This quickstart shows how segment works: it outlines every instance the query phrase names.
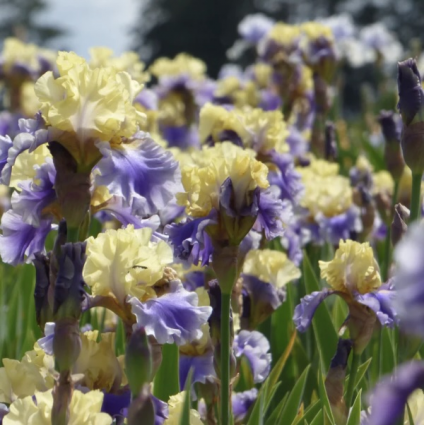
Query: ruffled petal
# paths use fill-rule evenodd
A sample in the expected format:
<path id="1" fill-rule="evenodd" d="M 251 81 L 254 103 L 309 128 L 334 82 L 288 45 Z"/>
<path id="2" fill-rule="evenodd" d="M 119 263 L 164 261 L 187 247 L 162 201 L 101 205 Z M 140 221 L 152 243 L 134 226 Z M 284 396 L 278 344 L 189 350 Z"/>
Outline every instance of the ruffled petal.
<path id="1" fill-rule="evenodd" d="M 270 345 L 266 337 L 261 333 L 257 331 L 249 331 L 243 330 L 235 336 L 233 346 L 236 357 L 245 356 L 249 362 L 253 377 L 254 383 L 260 383 L 264 381 L 270 372 L 272 358 L 270 353 L 267 352 L 270 350 Z"/>
<path id="2" fill-rule="evenodd" d="M 171 292 L 155 299 L 150 299 L 143 303 L 134 297 L 128 299 L 128 303 L 132 305 L 132 312 L 136 316 L 137 322 L 136 326 L 143 326 L 147 334 L 154 336 L 157 341 L 161 344 L 170 343 L 175 343 L 179 346 L 196 339 L 200 339 L 202 335 L 201 326 L 206 323 L 212 311 L 211 307 L 198 307 L 198 297 L 196 293 L 186 291 L 180 281 L 173 281 L 171 284 Z"/>
<path id="3" fill-rule="evenodd" d="M 36 227 L 24 222 L 21 216 L 12 210 L 8 210 L 2 217 L 1 226 L 3 233 L 0 237 L 0 256 L 4 262 L 14 265 L 24 262 L 26 256 L 28 262 L 33 259 L 35 253 L 44 251 L 44 246 L 45 240 L 51 229 L 51 219 L 40 220 L 40 226 Z"/>
<path id="4" fill-rule="evenodd" d="M 329 296 L 337 292 L 328 289 L 324 289 L 321 291 L 317 291 L 305 296 L 301 301 L 296 307 L 294 313 L 293 320 L 298 331 L 305 332 L 311 323 L 316 310 L 321 303 Z"/>
<path id="5" fill-rule="evenodd" d="M 96 177 L 96 184 L 107 186 L 111 194 L 123 197 L 127 206 L 132 206 L 135 213 L 142 216 L 155 214 L 169 203 L 174 198 L 176 193 L 182 191 L 179 164 L 174 159 L 171 153 L 166 151 L 158 145 L 144 133 L 138 133 L 136 138 L 127 143 L 112 148 L 110 144 L 105 142 L 98 142 L 97 146 L 103 156 L 98 165 L 101 174 Z"/>

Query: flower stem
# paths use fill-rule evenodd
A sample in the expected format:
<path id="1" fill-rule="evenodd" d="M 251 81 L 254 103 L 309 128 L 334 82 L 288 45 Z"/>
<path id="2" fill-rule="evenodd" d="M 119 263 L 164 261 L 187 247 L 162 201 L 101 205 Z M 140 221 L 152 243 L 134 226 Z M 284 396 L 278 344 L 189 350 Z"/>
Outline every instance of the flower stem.
<path id="1" fill-rule="evenodd" d="M 74 243 L 79 241 L 79 228 L 77 227 L 68 227 L 67 232 L 67 242 L 71 242 Z"/>
<path id="2" fill-rule="evenodd" d="M 396 180 L 394 190 L 390 212 L 387 222 L 387 233 L 385 243 L 384 259 L 383 266 L 383 274 L 382 272 L 383 281 L 387 281 L 390 267 L 391 251 L 391 223 L 393 219 L 394 213 L 394 208 L 396 204 L 399 186 L 399 180 Z"/>
<path id="3" fill-rule="evenodd" d="M 353 355 L 350 369 L 350 373 L 349 377 L 348 386 L 346 393 L 345 403 L 348 410 L 350 409 L 352 405 L 354 392 L 355 388 L 356 375 L 360 362 L 361 355 L 354 352 Z"/>
<path id="4" fill-rule="evenodd" d="M 420 218 L 421 214 L 421 189 L 422 173 L 417 173 L 412 175 L 412 192 L 411 201 L 410 220 L 410 224 L 419 218 Z"/>
<path id="5" fill-rule="evenodd" d="M 230 340 L 231 336 L 230 325 L 230 314 L 231 294 L 222 292 L 221 295 L 221 424 L 224 425 L 232 423 L 230 420 L 231 416 L 230 391 Z"/>

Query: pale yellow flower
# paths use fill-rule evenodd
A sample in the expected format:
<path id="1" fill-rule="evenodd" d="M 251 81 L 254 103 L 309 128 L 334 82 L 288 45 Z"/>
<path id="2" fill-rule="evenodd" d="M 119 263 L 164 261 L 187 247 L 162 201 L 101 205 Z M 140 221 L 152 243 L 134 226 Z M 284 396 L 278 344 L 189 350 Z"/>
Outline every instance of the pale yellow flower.
<path id="1" fill-rule="evenodd" d="M 174 59 L 162 58 L 157 59 L 151 66 L 149 70 L 156 77 L 176 76 L 186 74 L 195 79 L 200 79 L 204 78 L 206 70 L 206 66 L 204 62 L 185 53 L 182 53 L 177 55 Z"/>
<path id="2" fill-rule="evenodd" d="M 169 417 L 165 420 L 164 425 L 180 425 L 180 421 L 183 413 L 184 403 L 186 395 L 185 390 L 173 396 L 171 396 L 168 402 L 169 408 Z M 204 425 L 200 418 L 200 414 L 194 409 L 190 409 L 190 413 L 189 424 L 192 425 Z"/>
<path id="3" fill-rule="evenodd" d="M 270 187 L 267 179 L 268 169 L 264 164 L 254 159 L 251 152 L 238 147 L 228 141 L 213 147 L 203 149 L 205 166 L 187 165 L 182 168 L 182 183 L 186 192 L 177 194 L 178 203 L 186 208 L 187 213 L 195 217 L 205 216 L 214 208 L 219 209 L 219 198 L 221 185 L 229 178 L 232 182 L 235 195 L 235 208 L 240 209 L 246 202 L 252 191 L 257 187 L 264 188 Z"/>
<path id="4" fill-rule="evenodd" d="M 339 168 L 338 164 L 331 163 L 324 160 L 312 160 L 310 166 L 306 167 L 297 167 L 296 169 L 300 174 L 305 188 L 303 196 L 300 202 L 301 206 L 309 210 L 313 218 L 318 214 L 322 214 L 326 217 L 332 217 L 345 212 L 353 204 L 352 195 L 353 195 L 349 179 L 338 174 Z"/>
<path id="5" fill-rule="evenodd" d="M 339 248 L 336 250 L 334 258 L 330 262 L 319 261 L 319 265 L 321 272 L 321 278 L 326 279 L 329 285 L 335 290 L 350 294 L 357 292 L 363 294 L 371 292 L 379 288 L 382 283 L 378 264 L 374 257 L 373 250 L 368 243 L 360 243 L 350 240 L 344 241 L 340 240 Z"/>
<path id="6" fill-rule="evenodd" d="M 136 229 L 131 225 L 123 229 L 116 230 L 110 229 L 94 238 L 90 237 L 87 241 L 87 259 L 84 266 L 83 273 L 84 280 L 92 289 L 92 295 L 114 296 L 123 305 L 128 294 L 139 298 L 154 296 L 153 285 L 162 278 L 165 267 L 173 262 L 172 248 L 164 240 L 157 243 L 150 242 L 152 230 L 148 228 Z"/>
<path id="7" fill-rule="evenodd" d="M 145 64 L 140 59 L 138 54 L 132 51 L 124 52 L 121 56 L 115 57 L 113 55 L 113 50 L 106 47 L 95 47 L 90 49 L 90 54 L 91 58 L 90 65 L 91 68 L 108 67 L 112 67 L 118 72 L 126 71 L 132 78 L 140 83 L 148 82 L 150 78 L 149 74 L 145 70 Z"/>
<path id="8" fill-rule="evenodd" d="M 35 84 L 35 92 L 40 102 L 40 109 L 46 124 L 66 133 L 57 140 L 63 144 L 79 163 L 89 163 L 94 160 L 86 151 L 96 140 L 106 141 L 112 143 L 120 143 L 120 137 L 130 137 L 137 131 L 138 123 L 144 120 L 144 115 L 133 106 L 133 100 L 143 86 L 132 78 L 127 72 L 118 72 L 112 68 L 90 68 L 84 59 L 73 53 L 60 52 L 56 62 L 60 76 L 56 79 L 51 71 L 46 73 Z"/>
<path id="9" fill-rule="evenodd" d="M 14 401 L 10 407 L 10 411 L 3 419 L 3 425 L 51 425 L 52 415 L 53 399 L 52 390 L 45 392 L 35 392 L 36 403 L 33 399 L 33 395 Z M 91 391 L 85 394 L 75 389 L 73 393 L 71 402 L 69 408 L 69 416 L 68 425 L 111 425 L 112 419 L 108 414 L 100 412 L 103 400 L 103 393 L 100 391 Z"/>
<path id="10" fill-rule="evenodd" d="M 289 282 L 299 278 L 301 274 L 300 270 L 288 259 L 286 254 L 282 252 L 268 249 L 261 250 L 253 250 L 249 251 L 243 264 L 243 273 L 257 277 L 261 281 L 271 284 L 277 288 L 282 288 Z"/>

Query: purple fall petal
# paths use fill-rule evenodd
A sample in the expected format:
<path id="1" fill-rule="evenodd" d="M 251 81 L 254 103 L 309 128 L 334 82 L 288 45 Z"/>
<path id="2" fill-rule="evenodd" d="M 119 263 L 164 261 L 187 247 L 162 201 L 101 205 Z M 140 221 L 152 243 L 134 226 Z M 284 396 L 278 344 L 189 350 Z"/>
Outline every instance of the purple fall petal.
<path id="1" fill-rule="evenodd" d="M 155 299 L 150 299 L 145 302 L 141 302 L 137 298 L 133 297 L 128 300 L 128 303 L 132 305 L 132 311 L 138 321 L 135 327 L 142 326 L 145 328 L 147 334 L 155 337 L 159 344 L 174 343 L 181 345 L 196 339 L 200 339 L 202 335 L 201 326 L 206 323 L 212 311 L 211 307 L 198 307 L 198 295 L 194 292 L 189 292 L 184 289 L 180 281 L 173 281 L 171 284 L 171 292 Z"/>

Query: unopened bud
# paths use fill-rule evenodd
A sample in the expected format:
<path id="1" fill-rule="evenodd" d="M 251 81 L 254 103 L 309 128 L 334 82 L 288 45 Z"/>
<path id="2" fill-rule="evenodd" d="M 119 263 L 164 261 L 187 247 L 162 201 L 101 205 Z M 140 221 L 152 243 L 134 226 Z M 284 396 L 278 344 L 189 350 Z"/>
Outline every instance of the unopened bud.
<path id="1" fill-rule="evenodd" d="M 71 318 L 78 320 L 81 314 L 81 305 L 83 300 L 84 292 L 83 288 L 84 284 L 82 276 L 82 271 L 85 260 L 85 243 L 67 243 L 61 247 L 60 257 L 58 261 L 59 267 L 55 288 L 54 299 L 54 314 L 61 318 Z"/>
<path id="2" fill-rule="evenodd" d="M 398 88 L 399 100 L 398 107 L 402 117 L 404 124 L 401 137 L 401 143 L 403 155 L 405 162 L 415 175 L 424 171 L 424 123 L 422 117 L 424 94 L 421 84 L 421 79 L 414 59 L 408 59 L 398 64 Z"/>
<path id="3" fill-rule="evenodd" d="M 402 175 L 404 167 L 404 162 L 400 146 L 400 136 L 402 123 L 400 117 L 396 120 L 393 111 L 381 111 L 380 113 L 379 120 L 385 140 L 385 147 L 384 156 L 387 168 L 394 180 L 398 180 Z"/>
<path id="4" fill-rule="evenodd" d="M 155 425 L 155 409 L 154 405 L 149 389 L 149 385 L 147 384 L 142 387 L 140 392 L 137 397 L 133 399 L 129 407 L 128 412 L 127 420 L 129 425 Z"/>
<path id="5" fill-rule="evenodd" d="M 335 161 L 337 158 L 337 145 L 335 135 L 335 127 L 333 122 L 329 121 L 326 122 L 325 131 L 325 159 L 328 161 Z"/>
<path id="6" fill-rule="evenodd" d="M 410 210 L 403 205 L 399 203 L 395 205 L 394 212 L 393 221 L 391 225 L 391 239 L 393 246 L 396 246 L 406 232 L 408 227 L 406 223 L 409 221 L 410 214 Z"/>
<path id="7" fill-rule="evenodd" d="M 149 342 L 144 328 L 141 327 L 134 331 L 129 341 L 125 356 L 125 363 L 126 373 L 131 391 L 134 397 L 137 397 L 143 386 L 151 381 L 152 373 L 152 354 Z"/>
<path id="8" fill-rule="evenodd" d="M 48 294 L 50 283 L 49 275 L 50 275 L 49 259 L 43 253 L 36 253 L 33 262 L 35 268 L 36 274 L 34 295 L 36 318 L 37 322 L 41 329 L 44 329 L 45 323 L 52 320 L 53 312 L 48 300 Z"/>
<path id="9" fill-rule="evenodd" d="M 352 348 L 352 340 L 339 339 L 336 353 L 331 362 L 329 371 L 325 381 L 325 386 L 332 411 L 337 423 L 345 423 L 347 418 L 347 412 L 344 397 L 343 398 L 344 390 L 344 385 L 349 354 Z"/>

